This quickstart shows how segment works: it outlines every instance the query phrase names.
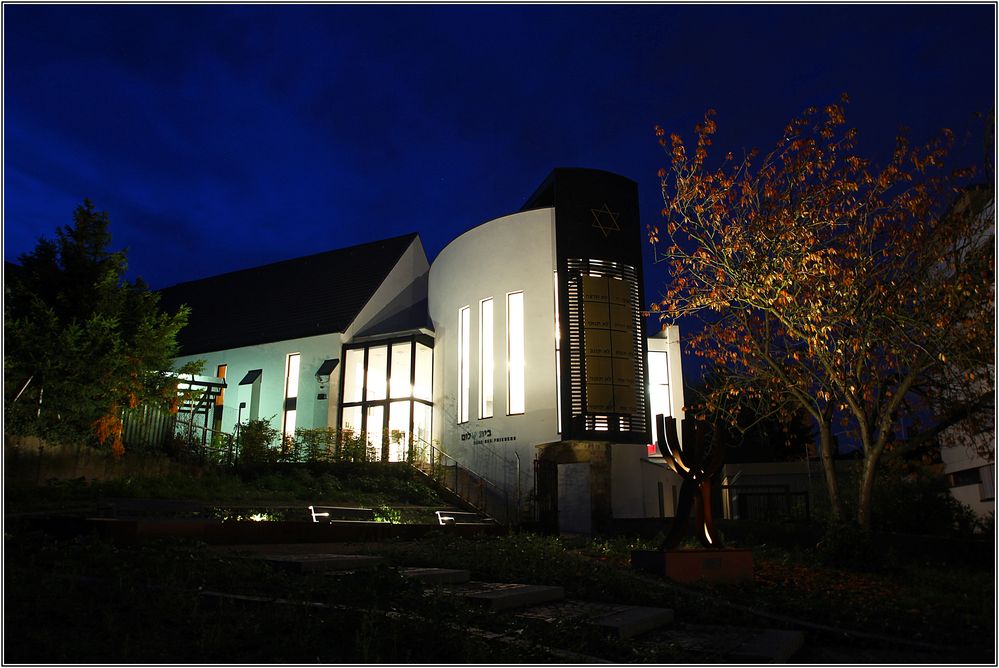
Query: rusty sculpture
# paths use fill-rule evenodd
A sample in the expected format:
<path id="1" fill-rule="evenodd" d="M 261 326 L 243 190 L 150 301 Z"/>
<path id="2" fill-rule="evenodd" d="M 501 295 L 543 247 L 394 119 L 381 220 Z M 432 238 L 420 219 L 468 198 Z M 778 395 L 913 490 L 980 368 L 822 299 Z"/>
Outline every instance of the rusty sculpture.
<path id="1" fill-rule="evenodd" d="M 678 437 L 675 418 L 658 414 L 656 418 L 657 444 L 669 467 L 682 478 L 673 525 L 660 547 L 663 551 L 675 548 L 692 532 L 688 521 L 692 505 L 695 512 L 696 528 L 693 533 L 703 547 L 711 549 L 723 548 L 721 537 L 714 527 L 711 509 L 711 480 L 724 464 L 725 446 L 706 423 L 687 418 L 682 423 L 683 438 L 682 445 Z"/>

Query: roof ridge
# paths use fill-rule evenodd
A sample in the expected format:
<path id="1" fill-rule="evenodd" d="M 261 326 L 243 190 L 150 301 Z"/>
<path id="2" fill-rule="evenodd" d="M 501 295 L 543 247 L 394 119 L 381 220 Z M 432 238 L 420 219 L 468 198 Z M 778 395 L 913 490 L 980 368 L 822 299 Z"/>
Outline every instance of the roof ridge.
<path id="1" fill-rule="evenodd" d="M 179 282 L 157 289 L 157 293 L 177 287 L 253 271 L 261 270 L 273 267 L 322 257 L 346 251 L 362 249 L 373 245 L 399 241 L 405 239 L 419 238 L 419 232 L 411 232 L 402 235 L 369 241 L 354 245 L 331 249 L 312 254 L 277 260 L 263 264 L 246 267 L 211 275 Z"/>

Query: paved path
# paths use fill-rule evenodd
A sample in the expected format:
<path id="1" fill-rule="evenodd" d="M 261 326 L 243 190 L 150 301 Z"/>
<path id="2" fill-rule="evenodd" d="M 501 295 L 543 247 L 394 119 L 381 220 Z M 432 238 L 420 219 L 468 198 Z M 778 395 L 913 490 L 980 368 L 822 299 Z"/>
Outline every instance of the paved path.
<path id="1" fill-rule="evenodd" d="M 543 624 L 560 622 L 584 625 L 615 638 L 631 642 L 652 652 L 667 645 L 682 650 L 683 654 L 702 656 L 706 662 L 754 663 L 786 663 L 804 646 L 803 632 L 777 629 L 755 629 L 721 626 L 698 626 L 674 623 L 674 613 L 671 609 L 565 599 L 563 588 L 522 583 L 504 583 L 472 581 L 468 570 L 436 568 L 419 566 L 403 566 L 398 568 L 401 574 L 419 581 L 436 592 L 459 598 L 496 614 L 511 614 L 526 622 Z M 384 564 L 383 557 L 348 553 L 355 551 L 342 544 L 268 544 L 215 547 L 216 550 L 267 561 L 276 567 L 299 572 L 324 572 L 347 574 Z M 601 662 L 599 657 L 573 656 L 573 662 Z M 255 603 L 268 603 L 267 599 L 255 599 Z M 483 631 L 484 636 L 500 636 Z"/>

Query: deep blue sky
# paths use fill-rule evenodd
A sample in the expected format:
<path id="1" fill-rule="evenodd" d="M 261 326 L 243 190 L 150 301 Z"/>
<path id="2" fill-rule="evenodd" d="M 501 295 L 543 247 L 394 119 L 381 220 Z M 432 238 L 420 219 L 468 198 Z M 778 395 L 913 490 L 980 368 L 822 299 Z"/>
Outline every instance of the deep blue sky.
<path id="1" fill-rule="evenodd" d="M 204 6 L 4 5 L 4 259 L 12 260 L 71 219 L 72 209 L 86 196 L 110 215 L 115 247 L 128 246 L 131 269 L 154 287 L 418 230 L 431 257 L 463 230 L 518 208 L 553 167 L 601 167 L 639 182 L 643 223 L 656 223 L 660 204 L 656 171 L 663 161 L 651 129 L 657 123 L 686 137 L 709 106 L 718 110 L 717 151 L 770 148 L 788 119 L 808 105 L 824 105 L 849 92 L 848 122 L 860 129 L 863 145 L 875 159 L 887 155 L 900 124 L 922 140 L 941 127 L 980 132 L 973 115 L 994 107 L 995 9 L 992 5 L 632 6 Z M 649 299 L 662 279 L 647 266 Z M 979 158 L 983 145 L 976 137 L 967 151 Z"/>

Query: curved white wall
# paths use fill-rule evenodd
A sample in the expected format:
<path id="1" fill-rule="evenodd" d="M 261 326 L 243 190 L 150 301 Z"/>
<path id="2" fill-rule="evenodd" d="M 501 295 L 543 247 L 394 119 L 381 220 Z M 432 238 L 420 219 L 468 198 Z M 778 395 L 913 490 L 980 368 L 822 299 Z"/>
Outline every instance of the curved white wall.
<path id="1" fill-rule="evenodd" d="M 448 453 L 467 466 L 514 493 L 517 489 L 516 454 L 520 456 L 521 490 L 524 496 L 533 485 L 532 465 L 537 444 L 557 441 L 554 276 L 554 209 L 547 208 L 523 212 L 496 219 L 469 230 L 445 247 L 431 265 L 428 292 L 429 312 L 436 331 L 433 438 Z M 520 291 L 524 292 L 525 354 L 525 413 L 507 415 L 507 294 Z M 493 298 L 494 417 L 480 418 L 479 385 L 480 301 Z M 463 306 L 470 306 L 469 420 L 458 425 L 458 313 Z"/>

